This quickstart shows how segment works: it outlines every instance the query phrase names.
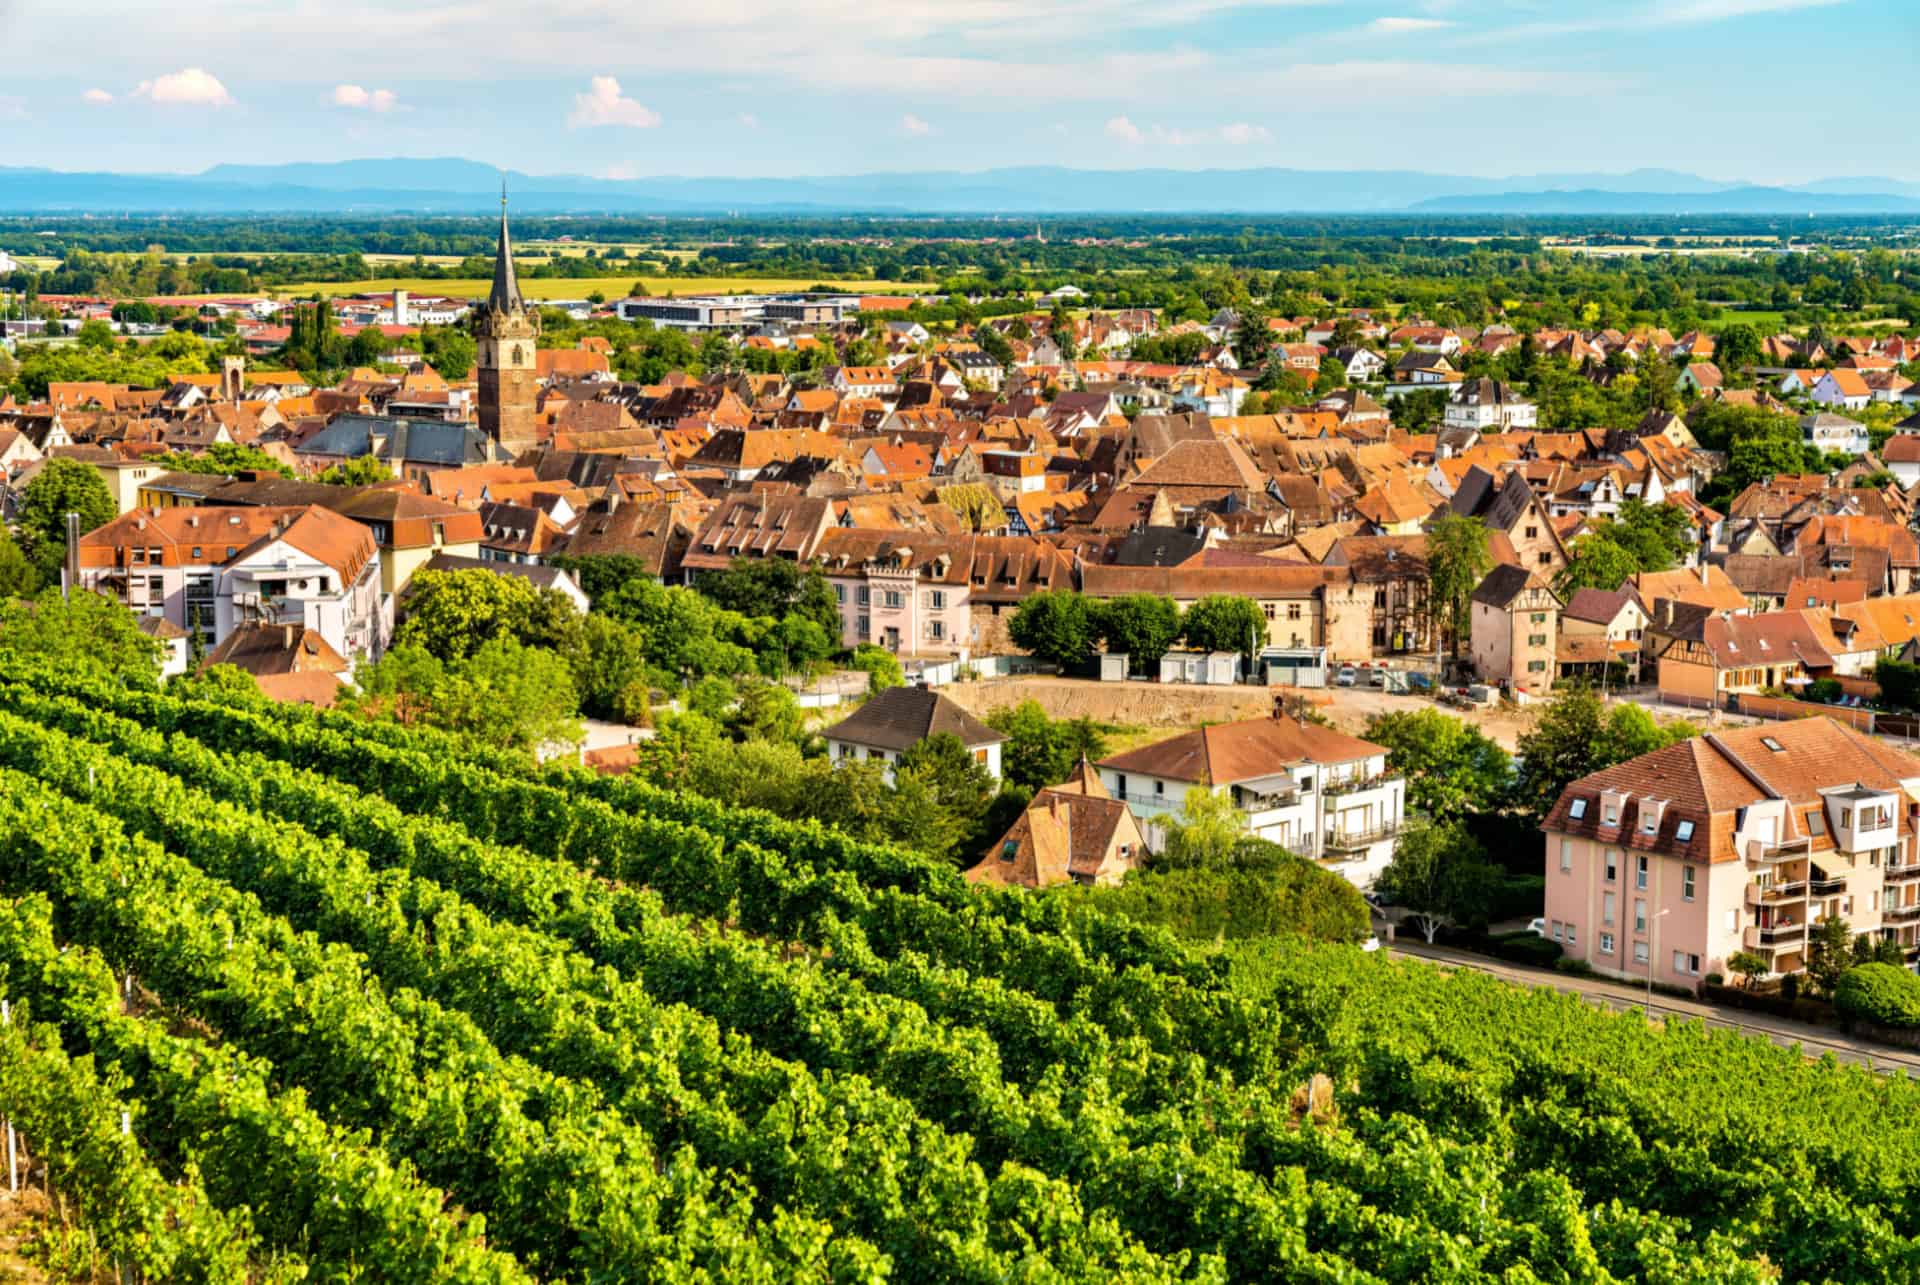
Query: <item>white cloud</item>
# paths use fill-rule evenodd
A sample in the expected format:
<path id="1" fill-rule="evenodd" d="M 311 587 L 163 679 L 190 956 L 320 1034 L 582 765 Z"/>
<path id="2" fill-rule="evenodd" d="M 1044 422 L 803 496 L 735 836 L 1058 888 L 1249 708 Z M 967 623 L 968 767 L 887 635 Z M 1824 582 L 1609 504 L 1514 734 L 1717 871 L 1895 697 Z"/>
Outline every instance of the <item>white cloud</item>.
<path id="1" fill-rule="evenodd" d="M 189 67 L 178 72 L 170 73 L 140 83 L 132 92 L 133 97 L 145 97 L 157 104 L 203 106 L 217 108 L 233 106 L 235 101 L 220 80 L 200 67 Z"/>
<path id="2" fill-rule="evenodd" d="M 1108 136 L 1131 146 L 1148 144 L 1170 146 L 1198 146 L 1217 145 L 1240 146 L 1270 142 L 1273 135 L 1266 127 L 1246 122 L 1235 122 L 1215 128 L 1191 129 L 1172 128 L 1157 124 L 1142 128 L 1126 116 L 1116 116 L 1106 122 L 1105 131 Z"/>
<path id="3" fill-rule="evenodd" d="M 611 76 L 596 76 L 591 78 L 589 92 L 575 96 L 573 109 L 566 120 L 569 129 L 608 127 L 651 128 L 658 126 L 662 119 L 658 113 L 635 100 L 623 95 L 618 80 Z"/>
<path id="4" fill-rule="evenodd" d="M 353 109 L 384 113 L 393 110 L 398 104 L 397 96 L 392 91 L 385 89 L 368 90 L 356 84 L 340 84 L 333 90 L 332 101 L 337 106 Z"/>
<path id="5" fill-rule="evenodd" d="M 89 104 L 99 106 L 112 104 L 115 100 L 113 94 L 101 88 L 90 88 L 81 95 L 83 101 Z"/>
<path id="6" fill-rule="evenodd" d="M 1442 19 L 1409 17 L 1379 17 L 1368 23 L 1365 29 L 1370 33 L 1384 35 L 1407 34 L 1438 30 L 1451 27 L 1452 23 Z"/>
<path id="7" fill-rule="evenodd" d="M 760 125 L 759 118 L 752 112 L 742 112 L 737 117 L 738 123 L 748 129 L 758 129 Z"/>
<path id="8" fill-rule="evenodd" d="M 933 132 L 932 127 L 927 121 L 911 113 L 902 115 L 900 122 L 900 128 L 904 133 L 914 136 L 924 136 Z"/>

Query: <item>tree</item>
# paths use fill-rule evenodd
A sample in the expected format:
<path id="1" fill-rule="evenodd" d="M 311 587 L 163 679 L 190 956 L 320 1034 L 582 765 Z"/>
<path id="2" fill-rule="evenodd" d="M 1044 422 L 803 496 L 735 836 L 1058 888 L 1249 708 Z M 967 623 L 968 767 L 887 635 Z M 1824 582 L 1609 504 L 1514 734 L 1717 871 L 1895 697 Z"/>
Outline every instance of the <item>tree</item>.
<path id="1" fill-rule="evenodd" d="M 74 337 L 78 347 L 99 351 L 111 351 L 115 346 L 115 335 L 112 327 L 108 322 L 95 318 L 82 323 Z"/>
<path id="2" fill-rule="evenodd" d="M 31 597 L 41 585 L 41 576 L 30 560 L 4 528 L 0 526 L 0 602 L 10 599 Z"/>
<path id="3" fill-rule="evenodd" d="M 729 720 L 730 729 L 738 739 L 798 743 L 803 733 L 805 719 L 794 693 L 783 685 L 757 681 L 741 687 Z"/>
<path id="4" fill-rule="evenodd" d="M 1738 374 L 1760 364 L 1762 359 L 1761 339 L 1753 326 L 1742 323 L 1726 326 L 1715 338 L 1715 359 L 1717 364 L 1730 375 Z"/>
<path id="5" fill-rule="evenodd" d="M 903 752 L 895 771 L 896 791 L 913 781 L 924 787 L 950 822 L 957 840 L 970 839 L 979 831 L 998 786 L 994 778 L 957 735 L 942 731 L 919 741 Z"/>
<path id="6" fill-rule="evenodd" d="M 1098 630 L 1109 652 L 1128 654 L 1133 671 L 1143 672 L 1156 663 L 1181 635 L 1181 617 L 1179 609 L 1172 599 L 1151 594 L 1136 593 L 1105 600 L 1099 604 L 1097 611 Z"/>
<path id="7" fill-rule="evenodd" d="M 1050 719 L 1036 700 L 1030 700 L 994 711 L 985 721 L 1007 738 L 1002 747 L 1002 775 L 1007 782 L 1033 791 L 1062 782 L 1071 774 L 1081 758 L 1096 759 L 1106 754 L 1106 740 L 1098 724 L 1085 717 L 1060 723 Z"/>
<path id="8" fill-rule="evenodd" d="M 59 589 L 48 588 L 33 599 L 0 600 L 0 672 L 10 665 L 52 662 L 150 686 L 157 679 L 164 646 L 141 631 L 133 614 L 111 597 L 76 588 L 64 597 Z"/>
<path id="9" fill-rule="evenodd" d="M 1249 656 L 1253 655 L 1267 636 L 1267 622 L 1261 609 L 1250 599 L 1236 595 L 1218 594 L 1201 597 L 1185 613 L 1183 623 L 1185 638 L 1189 646 L 1208 651 L 1234 652 Z"/>
<path id="10" fill-rule="evenodd" d="M 1589 587 L 1611 592 L 1642 569 L 1631 552 L 1601 532 L 1596 531 L 1576 538 L 1568 550 L 1568 561 L 1554 581 L 1555 592 L 1565 601 L 1580 589 Z"/>
<path id="11" fill-rule="evenodd" d="M 1456 656 L 1471 596 L 1492 567 L 1487 531 L 1481 519 L 1448 513 L 1435 522 L 1428 532 L 1427 555 L 1430 578 L 1429 609 L 1445 614 Z"/>
<path id="12" fill-rule="evenodd" d="M 1179 817 L 1166 822 L 1167 837 L 1162 850 L 1152 858 L 1156 869 L 1172 869 L 1223 866 L 1236 846 L 1248 833 L 1248 816 L 1228 794 L 1195 788 L 1188 790 Z"/>
<path id="13" fill-rule="evenodd" d="M 1755 980 L 1770 971 L 1770 964 L 1766 957 L 1752 951 L 1740 950 L 1728 955 L 1725 961 L 1727 970 L 1742 978 L 1743 988 L 1751 989 Z"/>
<path id="14" fill-rule="evenodd" d="M 1098 629 L 1091 601 L 1070 590 L 1050 590 L 1030 596 L 1021 602 L 1008 623 L 1009 638 L 1018 646 L 1040 659 L 1068 668 L 1081 664 L 1091 651 Z"/>
<path id="15" fill-rule="evenodd" d="M 342 697 L 346 707 L 366 715 L 389 717 L 459 733 L 491 747 L 537 753 L 541 748 L 576 745 L 583 734 L 577 719 L 578 701 L 570 668 L 560 656 L 548 649 L 527 647 L 510 636 L 493 637 L 470 653 L 445 662 L 417 642 L 400 642 L 378 661 L 356 670 L 355 690 Z"/>
<path id="16" fill-rule="evenodd" d="M 1513 795 L 1516 805 L 1537 819 L 1544 818 L 1568 784 L 1591 773 L 1699 734 L 1697 728 L 1683 720 L 1660 726 L 1641 706 L 1624 703 L 1608 708 L 1591 688 L 1580 684 L 1561 691 L 1541 709 L 1534 726 L 1518 738 L 1519 768 L 1515 777 Z"/>
<path id="17" fill-rule="evenodd" d="M 561 648 L 570 651 L 582 644 L 583 624 L 571 601 L 555 590 L 541 590 L 525 579 L 480 568 L 449 571 L 418 571 L 412 578 L 403 621 L 395 635 L 395 643 L 417 643 L 443 661 L 467 656 L 492 639 L 511 636 L 528 645 Z"/>
<path id="18" fill-rule="evenodd" d="M 1487 811 L 1499 805 L 1507 789 L 1511 771 L 1511 758 L 1502 748 L 1473 725 L 1435 709 L 1426 708 L 1375 715 L 1368 723 L 1366 739 L 1388 748 L 1388 769 L 1405 775 L 1408 800 L 1433 817 L 1456 817 L 1463 812 Z"/>
<path id="19" fill-rule="evenodd" d="M 152 461 L 157 467 L 176 472 L 232 476 L 242 472 L 252 472 L 290 478 L 294 476 L 294 471 L 256 446 L 233 443 L 214 443 L 201 453 L 170 452 L 153 457 Z"/>
<path id="20" fill-rule="evenodd" d="M 1841 979 L 1854 965 L 1851 951 L 1853 935 L 1848 921 L 1837 916 L 1829 916 L 1818 920 L 1809 933 L 1809 948 L 1806 969 L 1808 979 L 1818 993 L 1830 999 L 1834 996 Z"/>
<path id="21" fill-rule="evenodd" d="M 1376 881 L 1376 889 L 1389 903 L 1405 908 L 1429 945 L 1443 927 L 1483 922 L 1500 878 L 1499 869 L 1486 860 L 1485 852 L 1457 821 L 1415 826 L 1402 833 L 1392 860 Z"/>
<path id="22" fill-rule="evenodd" d="M 394 476 L 391 467 L 372 454 L 355 457 L 334 465 L 319 474 L 315 480 L 325 484 L 341 486 L 367 486 L 392 481 Z"/>
<path id="23" fill-rule="evenodd" d="M 1274 339 L 1265 310 L 1249 306 L 1242 309 L 1234 331 L 1233 346 L 1236 359 L 1242 368 L 1251 368 L 1267 361 Z"/>
<path id="24" fill-rule="evenodd" d="M 17 518 L 18 527 L 25 538 L 25 549 L 44 581 L 51 583 L 57 580 L 66 548 L 66 515 L 71 512 L 78 515 L 80 533 L 88 533 L 112 521 L 118 515 L 117 504 L 97 469 L 79 460 L 56 456 L 45 461 L 32 481 L 27 484 Z"/>
<path id="25" fill-rule="evenodd" d="M 855 648 L 847 663 L 849 668 L 867 673 L 869 677 L 868 693 L 875 694 L 904 684 L 904 674 L 897 657 L 887 649 L 870 644 L 862 644 Z"/>
<path id="26" fill-rule="evenodd" d="M 582 643 L 573 672 L 583 712 L 594 718 L 628 723 L 645 722 L 650 712 L 650 685 L 647 674 L 644 639 L 638 630 L 610 616 L 594 613 L 587 616 L 582 625 Z"/>

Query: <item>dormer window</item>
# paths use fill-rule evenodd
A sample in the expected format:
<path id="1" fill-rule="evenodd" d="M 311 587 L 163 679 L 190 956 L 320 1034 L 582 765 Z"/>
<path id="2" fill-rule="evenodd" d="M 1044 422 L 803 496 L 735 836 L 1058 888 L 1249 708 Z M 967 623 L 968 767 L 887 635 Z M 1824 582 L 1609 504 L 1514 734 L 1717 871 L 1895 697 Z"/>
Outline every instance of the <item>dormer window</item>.
<path id="1" fill-rule="evenodd" d="M 1610 805 L 1604 808 L 1603 817 L 1603 824 L 1610 826 L 1618 825 L 1618 809 Z"/>

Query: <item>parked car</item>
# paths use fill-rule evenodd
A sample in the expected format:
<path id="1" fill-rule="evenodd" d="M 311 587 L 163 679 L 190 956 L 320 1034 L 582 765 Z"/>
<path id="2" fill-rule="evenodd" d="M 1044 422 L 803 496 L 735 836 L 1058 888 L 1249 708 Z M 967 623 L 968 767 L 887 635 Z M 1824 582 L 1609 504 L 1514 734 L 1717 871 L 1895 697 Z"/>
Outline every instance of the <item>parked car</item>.
<path id="1" fill-rule="evenodd" d="M 1387 671 L 1383 668 L 1373 668 L 1368 673 L 1368 685 L 1375 688 L 1384 688 L 1387 683 Z"/>
<path id="2" fill-rule="evenodd" d="M 1351 688 L 1356 686 L 1358 681 L 1358 674 L 1353 666 L 1344 666 L 1337 672 L 1336 681 L 1336 686 Z"/>
<path id="3" fill-rule="evenodd" d="M 1432 681 L 1429 675 L 1423 671 L 1416 671 L 1408 672 L 1407 678 L 1409 689 L 1425 691 L 1432 689 Z"/>
<path id="4" fill-rule="evenodd" d="M 1537 936 L 1544 938 L 1547 934 L 1546 922 L 1544 918 L 1534 918 L 1529 922 L 1527 930 Z"/>
<path id="5" fill-rule="evenodd" d="M 1361 949 L 1365 952 L 1377 952 L 1383 947 L 1377 935 L 1373 934 L 1369 934 L 1367 938 L 1361 943 Z"/>

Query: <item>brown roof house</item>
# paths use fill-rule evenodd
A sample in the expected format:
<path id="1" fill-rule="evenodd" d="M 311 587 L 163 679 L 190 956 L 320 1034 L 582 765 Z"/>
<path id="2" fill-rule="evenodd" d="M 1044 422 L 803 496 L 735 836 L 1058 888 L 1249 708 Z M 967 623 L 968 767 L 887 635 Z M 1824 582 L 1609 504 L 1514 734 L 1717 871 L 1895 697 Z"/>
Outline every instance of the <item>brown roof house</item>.
<path id="1" fill-rule="evenodd" d="M 885 764 L 884 776 L 891 784 L 893 769 L 906 750 L 936 734 L 955 734 L 995 780 L 1000 780 L 1002 735 L 923 683 L 889 689 L 874 696 L 847 718 L 824 731 L 828 754 L 833 761 L 880 760 Z"/>
<path id="2" fill-rule="evenodd" d="M 1125 803 L 1110 796 L 1093 766 L 1084 759 L 1065 783 L 1038 791 L 1020 817 L 964 877 L 970 882 L 1041 888 L 1070 882 L 1087 885 L 1118 883 L 1148 855 L 1139 824 Z"/>
<path id="3" fill-rule="evenodd" d="M 1369 886 L 1390 861 L 1404 815 L 1405 778 L 1387 771 L 1385 747 L 1286 715 L 1277 702 L 1271 716 L 1203 727 L 1104 759 L 1096 765 L 1104 788 L 1134 812 L 1150 842 L 1163 832 L 1168 819 L 1178 817 L 1192 792 L 1226 794 L 1245 815 L 1249 832 L 1307 858 L 1325 863 L 1361 887 Z"/>
<path id="4" fill-rule="evenodd" d="M 1544 695 L 1551 687 L 1555 677 L 1561 601 L 1541 577 L 1519 566 L 1496 564 L 1470 598 L 1471 655 L 1477 672 L 1484 682 L 1502 682 L 1515 692 Z"/>

